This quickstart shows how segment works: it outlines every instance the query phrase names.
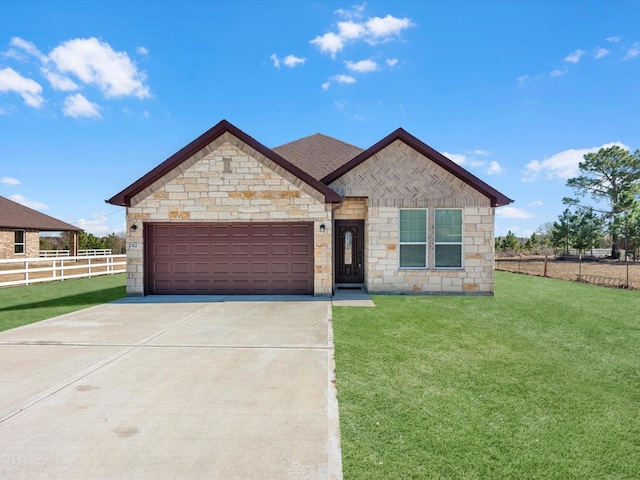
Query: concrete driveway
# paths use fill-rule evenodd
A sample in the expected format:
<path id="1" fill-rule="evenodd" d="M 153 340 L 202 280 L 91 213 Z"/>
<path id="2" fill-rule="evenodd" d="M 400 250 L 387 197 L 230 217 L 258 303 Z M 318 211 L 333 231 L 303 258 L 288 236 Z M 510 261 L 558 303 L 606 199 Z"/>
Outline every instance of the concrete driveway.
<path id="1" fill-rule="evenodd" d="M 310 298 L 149 297 L 140 299 L 125 299 L 0 333 L 0 478 L 7 479 L 342 479 L 334 367 L 330 301 Z"/>

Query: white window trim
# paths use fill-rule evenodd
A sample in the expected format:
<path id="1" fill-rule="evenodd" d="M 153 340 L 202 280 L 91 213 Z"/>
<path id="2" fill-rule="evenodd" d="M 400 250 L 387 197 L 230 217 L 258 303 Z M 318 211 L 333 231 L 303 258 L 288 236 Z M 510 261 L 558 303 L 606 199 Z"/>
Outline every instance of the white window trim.
<path id="1" fill-rule="evenodd" d="M 398 270 L 427 270 L 429 267 L 429 208 L 398 208 L 398 223 L 397 227 L 398 235 Z M 416 210 L 425 211 L 425 242 L 401 242 L 400 239 L 400 211 L 404 210 Z M 418 267 L 400 266 L 400 245 L 424 245 L 425 251 L 425 267 Z"/>
<path id="2" fill-rule="evenodd" d="M 25 230 L 17 229 L 18 230 L 14 230 L 14 255 L 26 255 L 26 232 Z M 18 231 L 22 231 L 22 236 L 23 242 L 21 243 L 15 241 L 15 238 L 16 232 L 20 232 Z M 15 251 L 18 245 L 22 245 L 22 250 L 24 250 L 20 253 L 19 253 Z"/>
<path id="3" fill-rule="evenodd" d="M 464 270 L 464 227 L 465 223 L 464 216 L 464 208 L 434 208 L 433 219 L 434 217 L 433 227 L 434 249 L 433 253 L 434 269 L 437 270 Z M 435 228 L 436 230 L 436 210 L 457 210 L 461 211 L 461 242 L 437 242 L 436 239 Z M 461 257 L 461 265 L 458 267 L 436 267 L 435 252 L 437 245 L 460 245 Z"/>

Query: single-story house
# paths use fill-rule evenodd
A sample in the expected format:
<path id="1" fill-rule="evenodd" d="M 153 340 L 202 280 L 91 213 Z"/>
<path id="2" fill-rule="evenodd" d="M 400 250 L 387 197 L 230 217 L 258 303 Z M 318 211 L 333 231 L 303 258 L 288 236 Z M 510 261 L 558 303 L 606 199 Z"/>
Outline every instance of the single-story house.
<path id="1" fill-rule="evenodd" d="M 404 130 L 399 128 L 366 150 L 318 133 L 275 148 L 268 148 L 227 121 L 223 120 L 106 202 L 127 208 L 127 295 L 176 294 L 296 294 L 331 295 L 336 288 L 360 285 L 375 293 L 462 294 L 492 295 L 494 283 L 494 209 L 513 201 Z"/>
<path id="2" fill-rule="evenodd" d="M 39 256 L 40 246 L 39 242 L 40 232 L 73 232 L 74 246 L 72 255 L 76 255 L 78 242 L 77 235 L 82 229 L 22 205 L 4 197 L 0 196 L 0 259 L 34 258 Z"/>

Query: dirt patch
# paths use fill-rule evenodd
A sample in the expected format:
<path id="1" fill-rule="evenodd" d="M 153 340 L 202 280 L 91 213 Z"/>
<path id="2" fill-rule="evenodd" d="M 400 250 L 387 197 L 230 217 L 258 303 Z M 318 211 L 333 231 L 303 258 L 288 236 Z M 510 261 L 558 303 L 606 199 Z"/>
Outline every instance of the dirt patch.
<path id="1" fill-rule="evenodd" d="M 526 274 L 573 281 L 578 281 L 619 288 L 625 288 L 627 283 L 627 270 L 629 288 L 640 289 L 640 262 L 629 261 L 628 265 L 623 261 L 602 259 L 597 261 L 562 260 L 551 257 L 547 258 L 545 270 L 545 256 L 523 256 L 519 257 L 496 257 L 495 269 L 517 273 Z"/>

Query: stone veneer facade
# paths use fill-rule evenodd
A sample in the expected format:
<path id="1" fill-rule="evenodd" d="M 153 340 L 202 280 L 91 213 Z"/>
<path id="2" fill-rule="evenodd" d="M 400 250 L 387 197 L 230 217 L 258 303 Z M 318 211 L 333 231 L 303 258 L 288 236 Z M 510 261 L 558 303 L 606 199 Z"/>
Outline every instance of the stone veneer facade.
<path id="1" fill-rule="evenodd" d="M 25 230 L 25 252 L 20 254 L 15 253 L 15 229 L 6 230 L 0 230 L 0 259 L 10 259 L 33 258 L 39 257 L 39 231 L 35 230 Z"/>
<path id="2" fill-rule="evenodd" d="M 368 291 L 380 293 L 435 293 L 493 295 L 494 243 L 494 210 L 488 198 L 416 151 L 402 142 L 396 141 L 332 183 L 330 187 L 346 199 L 334 212 L 334 219 L 365 219 L 365 284 Z M 434 268 L 434 212 L 435 208 L 461 208 L 463 213 L 463 269 L 447 270 Z M 399 269 L 399 208 L 426 208 L 428 221 L 427 254 L 428 269 Z"/>
<path id="3" fill-rule="evenodd" d="M 140 295 L 144 294 L 144 223 L 183 222 L 314 222 L 314 293 L 319 296 L 330 295 L 332 290 L 332 240 L 331 205 L 326 203 L 323 195 L 231 134 L 225 133 L 220 137 L 176 168 L 131 199 L 131 206 L 127 208 L 127 295 Z M 319 231 L 322 224 L 326 226 L 324 232 Z M 138 228 L 131 230 L 133 223 Z"/>

